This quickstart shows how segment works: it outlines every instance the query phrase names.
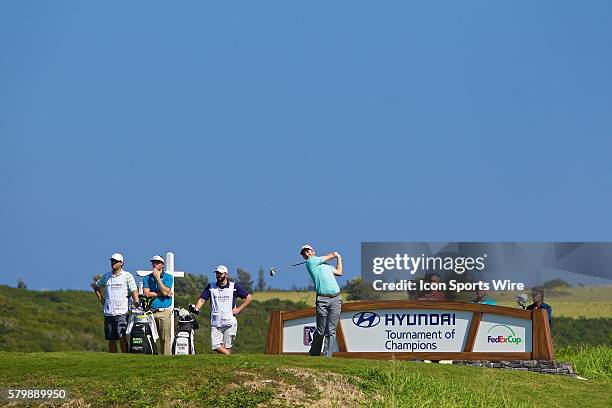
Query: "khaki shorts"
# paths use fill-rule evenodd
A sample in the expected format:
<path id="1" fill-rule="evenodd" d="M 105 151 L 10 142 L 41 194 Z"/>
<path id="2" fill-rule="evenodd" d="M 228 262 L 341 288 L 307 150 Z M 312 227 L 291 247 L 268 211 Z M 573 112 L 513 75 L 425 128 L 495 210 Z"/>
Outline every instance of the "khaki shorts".
<path id="1" fill-rule="evenodd" d="M 237 331 L 237 323 L 231 326 L 217 327 L 211 326 L 211 342 L 212 350 L 215 350 L 220 347 L 223 347 L 228 349 L 231 348 L 235 339 Z"/>

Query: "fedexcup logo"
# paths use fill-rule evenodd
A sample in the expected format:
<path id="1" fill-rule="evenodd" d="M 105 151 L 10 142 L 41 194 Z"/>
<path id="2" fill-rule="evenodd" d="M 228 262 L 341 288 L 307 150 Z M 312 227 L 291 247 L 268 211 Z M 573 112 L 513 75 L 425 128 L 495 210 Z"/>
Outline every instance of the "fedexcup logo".
<path id="1" fill-rule="evenodd" d="M 353 322 L 356 326 L 364 328 L 368 328 L 376 326 L 380 321 L 380 316 L 373 312 L 361 312 L 354 315 L 352 319 Z"/>
<path id="2" fill-rule="evenodd" d="M 489 334 L 492 330 L 499 327 L 502 328 L 501 330 L 506 332 L 506 336 L 501 335 L 495 336 L 488 335 L 488 343 L 510 343 L 515 345 L 519 345 L 522 341 L 522 338 L 518 337 L 514 331 L 508 326 L 499 324 L 492 327 L 488 331 Z"/>

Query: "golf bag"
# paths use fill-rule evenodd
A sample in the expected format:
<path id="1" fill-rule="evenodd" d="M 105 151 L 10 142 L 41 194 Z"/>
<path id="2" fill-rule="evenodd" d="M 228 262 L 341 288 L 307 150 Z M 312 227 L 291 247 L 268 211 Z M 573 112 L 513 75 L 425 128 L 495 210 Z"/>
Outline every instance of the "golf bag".
<path id="1" fill-rule="evenodd" d="M 195 319 L 195 315 L 184 309 L 175 307 L 174 312 L 178 322 L 177 325 L 172 348 L 172 354 L 177 355 L 185 355 L 196 354 L 194 343 L 194 330 L 196 330 L 200 327 Z"/>
<path id="2" fill-rule="evenodd" d="M 128 331 L 130 335 L 129 349 L 129 353 L 148 354 L 158 354 L 156 346 L 156 339 L 157 335 L 154 322 L 152 316 L 148 313 L 140 311 L 133 312 L 130 316 L 130 322 L 128 326 Z"/>

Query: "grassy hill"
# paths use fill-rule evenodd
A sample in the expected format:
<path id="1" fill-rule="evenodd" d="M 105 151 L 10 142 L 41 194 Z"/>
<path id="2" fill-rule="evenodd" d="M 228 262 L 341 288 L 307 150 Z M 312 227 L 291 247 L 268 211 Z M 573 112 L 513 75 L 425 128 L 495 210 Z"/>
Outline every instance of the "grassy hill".
<path id="1" fill-rule="evenodd" d="M 105 351 L 108 345 L 103 338 L 103 319 L 102 306 L 97 302 L 93 293 L 85 291 L 34 291 L 11 288 L 0 284 L 0 307 L 3 312 L 0 318 L 0 351 Z M 312 295 L 304 292 L 279 292 L 256 292 L 254 299 L 268 299 L 264 301 L 255 300 L 238 318 L 239 331 L 235 350 L 239 352 L 263 352 L 270 310 L 296 310 L 313 304 L 294 301 L 303 299 L 312 300 L 306 297 Z M 564 346 L 582 344 L 612 346 L 612 315 L 608 314 L 603 317 L 590 318 L 558 317 L 553 318 L 553 338 L 556 346 Z M 196 332 L 197 347 L 199 352 L 209 352 L 210 340 L 207 319 L 208 311 L 204 308 L 199 319 L 202 329 Z M 196 299 L 178 296 L 176 300 L 177 305 L 185 306 Z M 583 295 L 577 297 L 575 302 L 588 309 L 592 304 L 585 300 Z M 606 303 L 595 296 L 597 302 Z M 555 308 L 554 297 L 551 302 Z"/>
<path id="2" fill-rule="evenodd" d="M 302 357 L 255 354 L 263 351 L 270 310 L 293 310 L 306 307 L 306 303 L 274 298 L 253 302 L 239 318 L 239 332 L 233 357 L 225 358 L 211 353 L 206 311 L 200 319 L 202 328 L 196 335 L 198 355 L 185 357 L 122 355 L 91 352 L 106 350 L 102 327 L 102 307 L 91 292 L 77 291 L 38 292 L 0 286 L 0 360 L 3 364 L 0 381 L 3 387 L 66 388 L 73 399 L 69 406 L 223 406 L 358 406 L 438 406 L 442 407 L 569 406 L 595 407 L 611 405 L 612 376 L 611 317 L 583 318 L 559 317 L 553 323 L 557 360 L 571 362 L 578 373 L 590 381 L 531 373 L 422 363 L 337 359 L 315 359 Z M 177 303 L 184 306 L 194 299 L 177 297 Z M 301 297 L 303 292 L 278 292 Z M 35 353 L 38 351 L 58 351 L 54 353 Z"/>
<path id="3" fill-rule="evenodd" d="M 606 379 L 584 381 L 570 377 L 470 367 L 407 362 L 312 358 L 295 356 L 235 355 L 228 357 L 207 354 L 192 356 L 169 356 L 111 355 L 107 353 L 0 353 L 3 368 L 0 372 L 0 382 L 5 387 L 52 389 L 65 389 L 71 399 L 69 406 L 102 406 L 159 407 L 186 406 L 226 407 L 270 406 L 285 407 L 329 406 L 420 407 L 425 406 L 448 407 L 553 407 L 564 406 L 597 407 L 612 406 L 611 381 Z"/>
<path id="4" fill-rule="evenodd" d="M 103 341 L 100 337 L 102 327 L 100 318 L 101 306 L 92 294 L 81 291 L 35 291 L 16 289 L 0 285 L 0 308 L 3 312 L 0 318 L 0 350 L 55 351 L 80 350 L 87 351 L 99 351 L 105 348 Z"/>
<path id="5" fill-rule="evenodd" d="M 0 309 L 4 311 L 0 317 L 0 351 L 106 351 L 108 343 L 104 340 L 103 323 L 103 309 L 92 292 L 82 291 L 31 291 L 0 285 Z M 298 303 L 276 299 L 271 299 L 264 302 L 254 302 L 238 317 L 239 331 L 235 350 L 239 352 L 263 352 L 270 311 L 275 310 L 294 310 L 307 307 L 305 303 Z M 196 332 L 196 347 L 199 352 L 210 351 L 210 333 L 207 321 L 209 312 L 207 306 L 201 310 L 200 322 L 202 329 Z M 185 306 L 196 299 L 177 297 L 175 301 L 177 305 Z"/>

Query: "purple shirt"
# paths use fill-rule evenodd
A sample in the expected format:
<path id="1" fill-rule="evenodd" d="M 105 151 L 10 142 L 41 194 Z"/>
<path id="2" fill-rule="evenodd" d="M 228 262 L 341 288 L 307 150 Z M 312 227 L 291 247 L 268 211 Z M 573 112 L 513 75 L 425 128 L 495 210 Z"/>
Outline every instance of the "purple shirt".
<path id="1" fill-rule="evenodd" d="M 232 304 L 234 308 L 236 305 L 236 301 L 237 297 L 244 299 L 250 294 L 237 284 L 234 283 L 233 295 L 233 299 Z M 206 287 L 201 293 L 200 298 L 206 301 L 210 298 L 210 292 L 211 284 L 209 283 Z M 223 289 L 228 287 L 230 282 L 229 283 L 229 279 L 225 286 L 219 286 L 219 288 Z"/>

